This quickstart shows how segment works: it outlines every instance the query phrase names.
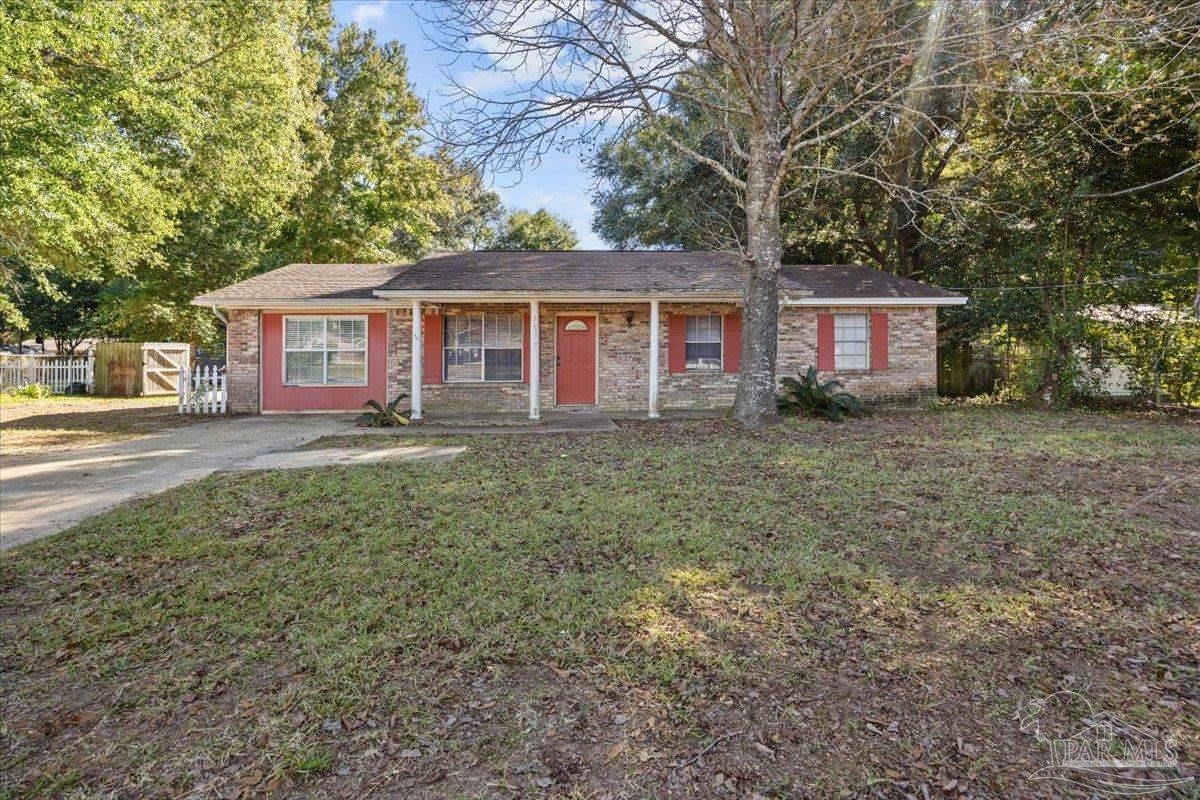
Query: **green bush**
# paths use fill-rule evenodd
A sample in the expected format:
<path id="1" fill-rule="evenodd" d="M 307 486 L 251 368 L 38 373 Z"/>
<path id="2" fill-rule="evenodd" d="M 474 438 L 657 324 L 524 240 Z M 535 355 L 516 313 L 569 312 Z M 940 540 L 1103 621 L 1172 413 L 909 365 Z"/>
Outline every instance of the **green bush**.
<path id="1" fill-rule="evenodd" d="M 368 400 L 364 405 L 372 410 L 359 415 L 359 424 L 366 427 L 387 427 L 402 426 L 411 424 L 411 409 L 399 410 L 399 403 L 409 395 L 401 393 L 384 407 L 376 400 Z"/>
<path id="2" fill-rule="evenodd" d="M 833 379 L 823 382 L 818 379 L 816 367 L 810 366 L 806 373 L 800 375 L 799 379 L 786 377 L 781 380 L 783 389 L 776 399 L 777 407 L 782 416 L 794 416 L 803 413 L 818 415 L 836 422 L 841 422 L 847 417 L 863 415 L 867 413 L 862 403 L 856 396 L 844 391 L 839 391 L 843 385 L 839 380 Z"/>
<path id="3" fill-rule="evenodd" d="M 39 383 L 32 383 L 19 388 L 3 390 L 2 394 L 4 397 L 14 399 L 43 399 L 52 396 L 54 393 L 50 387 Z"/>

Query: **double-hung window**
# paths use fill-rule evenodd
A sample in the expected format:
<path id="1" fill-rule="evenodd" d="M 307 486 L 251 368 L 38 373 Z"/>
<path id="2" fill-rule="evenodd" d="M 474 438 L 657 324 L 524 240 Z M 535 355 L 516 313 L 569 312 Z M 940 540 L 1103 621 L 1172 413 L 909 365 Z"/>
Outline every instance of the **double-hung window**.
<path id="1" fill-rule="evenodd" d="M 722 369 L 722 315 L 690 315 L 686 317 L 685 344 L 685 368 L 690 369 Z"/>
<path id="2" fill-rule="evenodd" d="M 868 314 L 835 314 L 834 321 L 835 370 L 864 370 L 868 368 Z"/>
<path id="3" fill-rule="evenodd" d="M 301 316 L 284 318 L 284 384 L 289 385 L 363 385 L 367 383 L 367 320 L 366 316 L 348 317 L 344 316 L 332 317 Z"/>
<path id="4" fill-rule="evenodd" d="M 523 319 L 521 315 L 484 314 L 480 315 L 449 315 L 444 318 L 443 335 L 444 377 L 446 382 L 485 382 L 518 381 L 522 379 L 523 335 Z"/>

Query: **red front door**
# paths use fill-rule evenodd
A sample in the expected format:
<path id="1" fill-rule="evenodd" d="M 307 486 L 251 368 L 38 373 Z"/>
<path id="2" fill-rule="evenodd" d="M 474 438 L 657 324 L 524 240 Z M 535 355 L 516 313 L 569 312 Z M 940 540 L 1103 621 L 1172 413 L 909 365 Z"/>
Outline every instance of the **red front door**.
<path id="1" fill-rule="evenodd" d="M 556 384 L 556 403 L 562 405 L 586 405 L 595 404 L 596 366 L 596 316 L 577 315 L 557 317 Z"/>

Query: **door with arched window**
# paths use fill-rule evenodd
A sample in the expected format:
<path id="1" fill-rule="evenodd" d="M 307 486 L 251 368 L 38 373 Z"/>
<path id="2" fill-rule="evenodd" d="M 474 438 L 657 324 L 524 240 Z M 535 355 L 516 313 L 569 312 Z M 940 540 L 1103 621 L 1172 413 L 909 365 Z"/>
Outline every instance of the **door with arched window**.
<path id="1" fill-rule="evenodd" d="M 556 403 L 560 405 L 590 405 L 596 403 L 596 317 L 591 315 L 565 315 L 557 317 L 556 370 Z"/>

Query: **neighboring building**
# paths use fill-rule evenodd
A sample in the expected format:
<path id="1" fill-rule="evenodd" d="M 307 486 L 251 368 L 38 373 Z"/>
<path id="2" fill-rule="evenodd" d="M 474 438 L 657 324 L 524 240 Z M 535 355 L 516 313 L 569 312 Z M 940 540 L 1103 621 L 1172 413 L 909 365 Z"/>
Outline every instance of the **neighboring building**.
<path id="1" fill-rule="evenodd" d="M 366 401 L 410 393 L 414 418 L 438 412 L 527 412 L 536 419 L 542 409 L 584 406 L 656 416 L 660 409 L 716 409 L 731 405 L 737 380 L 741 337 L 741 300 L 745 277 L 734 255 L 708 252 L 620 251 L 505 252 L 483 251 L 434 256 L 410 265 L 354 264 L 293 264 L 193 299 L 195 304 L 227 311 L 227 358 L 230 406 L 234 412 L 356 411 Z M 779 375 L 794 374 L 813 364 L 867 400 L 915 401 L 936 395 L 936 307 L 966 303 L 964 296 L 864 267 L 789 265 L 780 274 Z"/>
<path id="2" fill-rule="evenodd" d="M 1083 376 L 1086 392 L 1113 397 L 1147 395 L 1159 402 L 1163 402 L 1162 387 L 1164 380 L 1169 385 L 1178 381 L 1178 375 L 1171 376 L 1172 353 L 1190 336 L 1194 342 L 1200 321 L 1190 308 L 1165 306 L 1154 304 L 1134 304 L 1129 306 L 1111 305 L 1092 306 L 1084 311 L 1085 315 L 1093 324 L 1094 339 L 1090 347 L 1080 347 L 1075 351 L 1084 366 Z"/>

